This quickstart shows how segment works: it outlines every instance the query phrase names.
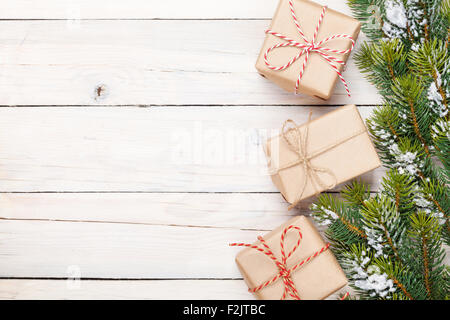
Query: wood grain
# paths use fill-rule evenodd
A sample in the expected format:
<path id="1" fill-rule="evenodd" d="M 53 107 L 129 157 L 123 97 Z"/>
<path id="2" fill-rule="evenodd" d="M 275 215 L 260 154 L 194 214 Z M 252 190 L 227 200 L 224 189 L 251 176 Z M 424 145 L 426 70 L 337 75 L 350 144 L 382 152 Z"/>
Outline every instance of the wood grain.
<path id="1" fill-rule="evenodd" d="M 4 194 L 0 199 L 1 214 L 0 227 L 0 277 L 67 278 L 76 270 L 79 278 L 122 279 L 146 279 L 241 278 L 234 262 L 234 256 L 239 249 L 227 247 L 230 241 L 254 241 L 257 235 L 263 234 L 283 223 L 294 215 L 305 213 L 306 202 L 300 210 L 287 211 L 287 205 L 277 194 L 67 194 Z"/>
<path id="2" fill-rule="evenodd" d="M 47 108 L 0 108 L 0 191 L 7 192 L 81 191 L 150 192 L 278 192 L 267 173 L 267 165 L 263 147 L 267 138 L 277 134 L 282 123 L 290 117 L 300 123 L 307 121 L 309 108 L 272 106 L 262 107 L 193 107 L 116 108 L 98 107 Z M 372 184 L 373 190 L 377 190 L 384 170 L 380 168 L 364 175 L 362 179 Z M 330 111 L 335 107 L 314 107 L 314 118 Z M 372 107 L 359 107 L 360 113 L 365 118 L 370 114 Z"/>
<path id="3" fill-rule="evenodd" d="M 68 26 L 66 21 L 2 21 L 0 31 L 0 105 L 228 105 L 340 105 L 344 104 L 373 105 L 379 103 L 380 99 L 375 89 L 363 78 L 350 58 L 344 75 L 350 87 L 353 97 L 348 97 L 342 84 L 338 81 L 333 97 L 326 101 L 316 98 L 287 93 L 257 73 L 254 65 L 264 38 L 264 31 L 268 25 L 268 21 L 254 20 L 151 21 L 145 20 L 89 21 L 80 21 L 79 27 Z M 365 37 L 361 36 L 357 43 L 364 41 Z"/>
<path id="4" fill-rule="evenodd" d="M 51 221 L 13 220 L 1 220 L 0 228 L 0 278 L 55 278 L 62 279 L 75 277 L 83 279 L 134 279 L 138 280 L 167 279 L 238 279 L 242 277 L 234 261 L 236 254 L 242 249 L 227 246 L 231 241 L 253 243 L 258 236 L 267 233 L 262 231 L 228 228 L 133 224 Z"/>
<path id="5" fill-rule="evenodd" d="M 206 300 L 210 299 L 219 300 L 228 300 L 232 297 L 237 300 L 254 300 L 253 295 L 249 293 L 243 280 L 139 280 L 117 281 L 104 280 L 100 281 L 90 280 L 83 280 L 79 283 L 72 280 L 15 280 L 0 280 L 0 299 L 86 299 L 90 300 L 105 299 L 147 299 L 162 300 L 167 299 Z M 327 299 L 336 299 L 340 292 L 344 292 L 349 288 L 345 288 Z"/>
<path id="6" fill-rule="evenodd" d="M 231 296 L 235 299 L 253 299 L 253 296 L 248 292 L 244 281 L 240 280 L 146 280 L 111 281 L 106 280 L 98 281 L 83 280 L 78 282 L 63 280 L 0 280 L 0 299 L 85 299 L 89 300 L 94 299 L 152 299 L 156 300 L 173 299 L 185 299 L 187 300 L 198 299 L 206 300 L 211 299 L 230 299 Z"/>
<path id="7" fill-rule="evenodd" d="M 188 2 L 180 0 L 163 1 L 155 0 L 131 0 L 127 1 L 115 0 L 42 0 L 38 2 L 30 0 L 3 0 L 0 4 L 0 19 L 266 19 L 271 18 L 279 0 L 230 0 L 226 1 L 214 0 L 192 0 Z M 315 0 L 319 3 L 326 4 L 331 8 L 350 15 L 350 11 L 344 0 Z"/>
<path id="8" fill-rule="evenodd" d="M 214 278 L 239 278 L 240 274 L 235 267 L 234 256 L 240 250 L 226 246 L 231 241 L 254 241 L 257 235 L 266 233 L 298 214 L 310 214 L 307 210 L 310 201 L 306 201 L 296 210 L 288 211 L 286 204 L 279 194 L 217 194 L 211 193 L 197 194 L 193 193 L 183 194 L 122 194 L 95 194 L 91 193 L 61 194 L 38 193 L 34 194 L 5 194 L 0 197 L 1 211 L 0 219 L 0 277 L 65 278 L 73 267 L 80 271 L 80 278 L 129 279 Z"/>
<path id="9" fill-rule="evenodd" d="M 239 249 L 227 246 L 234 241 L 253 242 L 261 232 L 257 231 L 226 228 L 209 228 L 129 224 L 43 221 L 20 221 L 2 220 L 0 224 L 0 277 L 66 278 L 73 268 L 79 270 L 81 278 L 134 279 L 221 278 L 239 278 L 240 274 L 234 262 L 234 258 Z"/>
<path id="10" fill-rule="evenodd" d="M 303 201 L 295 210 L 287 211 L 288 205 L 279 193 L 133 193 L 25 193 L 23 194 L 3 194 L 0 198 L 0 219 L 17 220 L 27 220 L 105 223 L 111 223 L 197 227 L 226 228 L 262 230 L 271 230 L 297 214 L 309 214 L 308 208 L 313 198 Z"/>
<path id="11" fill-rule="evenodd" d="M 275 134 L 287 117 L 304 123 L 311 105 L 316 118 L 337 106 L 352 103 L 360 105 L 361 116 L 366 119 L 381 101 L 375 90 L 359 73 L 351 56 L 345 74 L 353 96 L 348 99 L 340 82 L 333 97 L 327 101 L 288 94 L 257 74 L 254 67 L 267 27 L 277 5 L 278 0 L 194 0 L 190 1 L 128 0 L 1 0 L 0 5 L 0 193 L 0 299 L 252 299 L 234 263 L 234 256 L 239 249 L 226 246 L 231 241 L 254 241 L 256 236 L 276 227 L 294 215 L 310 213 L 308 207 L 313 199 L 303 202 L 298 209 L 290 211 L 268 176 L 262 146 L 266 138 Z M 361 177 L 376 191 L 385 170 L 378 169 Z M 351 14 L 344 0 L 317 0 L 336 10 Z M 74 273 L 85 280 L 72 282 Z M 366 41 L 362 34 L 358 43 Z"/>

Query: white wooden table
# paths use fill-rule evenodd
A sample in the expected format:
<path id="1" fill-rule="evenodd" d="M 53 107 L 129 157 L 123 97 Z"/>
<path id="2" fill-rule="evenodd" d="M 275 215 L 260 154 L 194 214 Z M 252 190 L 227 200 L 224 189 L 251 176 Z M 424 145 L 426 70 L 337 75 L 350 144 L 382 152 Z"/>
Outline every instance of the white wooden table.
<path id="1" fill-rule="evenodd" d="M 348 98 L 341 83 L 329 101 L 287 94 L 257 74 L 253 66 L 278 0 L 126 0 L 1 0 L 0 8 L 0 299 L 47 298 L 252 299 L 234 263 L 234 257 L 238 249 L 226 246 L 231 241 L 252 242 L 256 236 L 285 222 L 291 215 L 308 214 L 309 201 L 305 201 L 298 210 L 288 212 L 286 204 L 266 174 L 262 142 L 290 118 L 303 123 L 311 107 L 316 117 L 344 104 L 355 103 L 366 119 L 380 99 L 373 87 L 364 80 L 351 59 L 344 75 L 349 82 L 353 97 Z M 381 169 L 362 176 L 376 191 L 383 173 Z M 350 14 L 345 0 L 321 0 L 332 8 Z M 358 44 L 367 39 L 361 35 Z"/>

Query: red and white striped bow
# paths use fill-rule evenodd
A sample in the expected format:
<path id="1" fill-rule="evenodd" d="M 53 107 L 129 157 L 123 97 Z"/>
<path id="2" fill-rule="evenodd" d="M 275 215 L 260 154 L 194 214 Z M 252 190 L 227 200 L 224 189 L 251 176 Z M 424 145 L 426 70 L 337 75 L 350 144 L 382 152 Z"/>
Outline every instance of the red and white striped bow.
<path id="1" fill-rule="evenodd" d="M 302 266 L 319 255 L 324 252 L 329 248 L 330 244 L 328 243 L 310 256 L 303 260 L 288 268 L 287 261 L 299 247 L 302 239 L 302 234 L 300 228 L 293 225 L 289 225 L 282 232 L 280 241 L 281 255 L 281 261 L 277 258 L 263 238 L 259 236 L 258 239 L 263 247 L 260 247 L 256 245 L 243 243 L 231 243 L 230 246 L 238 246 L 251 248 L 257 250 L 270 258 L 274 262 L 278 269 L 278 273 L 265 282 L 254 288 L 250 288 L 249 292 L 255 293 L 276 282 L 281 278 L 284 284 L 284 292 L 280 300 L 286 299 L 288 295 L 297 300 L 301 300 L 297 289 L 291 277 L 294 272 Z M 298 236 L 296 244 L 289 252 L 285 252 L 285 239 L 286 235 L 290 230 L 295 231 Z M 347 293 L 340 299 L 343 300 L 345 299 L 350 295 Z"/>
<path id="2" fill-rule="evenodd" d="M 287 41 L 287 42 L 277 44 L 266 50 L 264 57 L 265 63 L 269 69 L 278 71 L 287 69 L 305 53 L 306 56 L 296 82 L 295 91 L 297 93 L 310 53 L 315 52 L 322 56 L 336 72 L 346 89 L 348 96 L 350 96 L 350 92 L 347 83 L 335 63 L 345 65 L 345 61 L 340 60 L 328 54 L 329 53 L 345 54 L 350 52 L 354 49 L 355 42 L 351 36 L 344 34 L 339 34 L 328 37 L 321 41 L 316 43 L 318 32 L 323 20 L 327 7 L 324 6 L 314 33 L 313 37 L 311 41 L 307 39 L 302 30 L 296 16 L 292 0 L 290 0 L 289 4 L 292 17 L 298 31 L 301 37 L 304 41 L 304 43 L 300 43 L 283 35 L 269 29 L 265 32 Z M 268 54 L 273 50 L 282 47 L 294 47 L 302 50 L 287 63 L 281 66 L 272 66 L 268 60 Z M 323 44 L 329 41 L 338 38 L 349 39 L 352 43 L 351 48 L 346 50 L 339 50 L 322 47 Z"/>

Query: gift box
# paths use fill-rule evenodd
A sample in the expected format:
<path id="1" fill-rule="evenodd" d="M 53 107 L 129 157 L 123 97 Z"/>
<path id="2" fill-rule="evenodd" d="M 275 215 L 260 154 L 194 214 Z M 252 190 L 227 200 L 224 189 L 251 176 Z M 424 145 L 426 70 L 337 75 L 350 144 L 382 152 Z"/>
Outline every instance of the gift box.
<path id="1" fill-rule="evenodd" d="M 270 28 L 266 32 L 266 37 L 255 67 L 260 74 L 290 92 L 301 93 L 326 99 L 330 98 L 338 77 L 343 83 L 349 95 L 348 87 L 341 73 L 360 31 L 361 23 L 353 18 L 310 1 L 302 0 L 280 0 L 277 10 L 272 20 Z"/>
<path id="2" fill-rule="evenodd" d="M 286 200 L 292 207 L 302 200 L 326 190 L 331 189 L 337 185 L 360 175 L 381 166 L 381 162 L 373 145 L 363 121 L 355 105 L 346 105 L 298 127 L 291 119 L 286 122 L 281 134 L 268 140 L 265 149 L 268 160 L 269 171 L 273 182 Z"/>
<path id="3" fill-rule="evenodd" d="M 323 299 L 345 286 L 347 282 L 346 276 L 331 251 L 309 219 L 303 216 L 299 216 L 290 220 L 285 224 L 270 232 L 253 244 L 234 243 L 230 245 L 246 247 L 236 255 L 236 262 L 250 291 L 254 293 L 257 298 L 266 300 L 293 299 L 309 300 L 318 299 Z"/>

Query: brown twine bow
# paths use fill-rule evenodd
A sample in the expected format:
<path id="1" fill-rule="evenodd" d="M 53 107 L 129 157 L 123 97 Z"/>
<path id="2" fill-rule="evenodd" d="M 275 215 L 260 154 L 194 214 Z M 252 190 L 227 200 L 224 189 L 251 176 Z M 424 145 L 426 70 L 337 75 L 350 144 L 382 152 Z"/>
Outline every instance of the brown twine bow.
<path id="1" fill-rule="evenodd" d="M 280 167 L 274 171 L 275 173 L 302 164 L 305 175 L 298 197 L 288 208 L 290 210 L 296 206 L 300 202 L 306 188 L 308 180 L 310 180 L 315 190 L 315 195 L 321 192 L 317 187 L 316 184 L 320 186 L 324 190 L 331 189 L 335 187 L 337 183 L 337 179 L 334 173 L 330 169 L 314 166 L 311 162 L 312 159 L 325 152 L 366 131 L 365 129 L 357 132 L 349 137 L 342 140 L 332 145 L 313 153 L 308 153 L 307 145 L 309 130 L 309 125 L 311 121 L 312 111 L 310 111 L 305 128 L 305 132 L 302 136 L 300 129 L 294 121 L 290 119 L 285 121 L 282 127 L 282 135 L 281 135 L 288 145 L 290 149 L 298 155 L 298 159 L 285 165 Z M 327 185 L 323 181 L 319 175 L 319 173 L 326 174 L 332 177 L 333 181 Z M 293 127 L 287 128 L 290 123 Z"/>

